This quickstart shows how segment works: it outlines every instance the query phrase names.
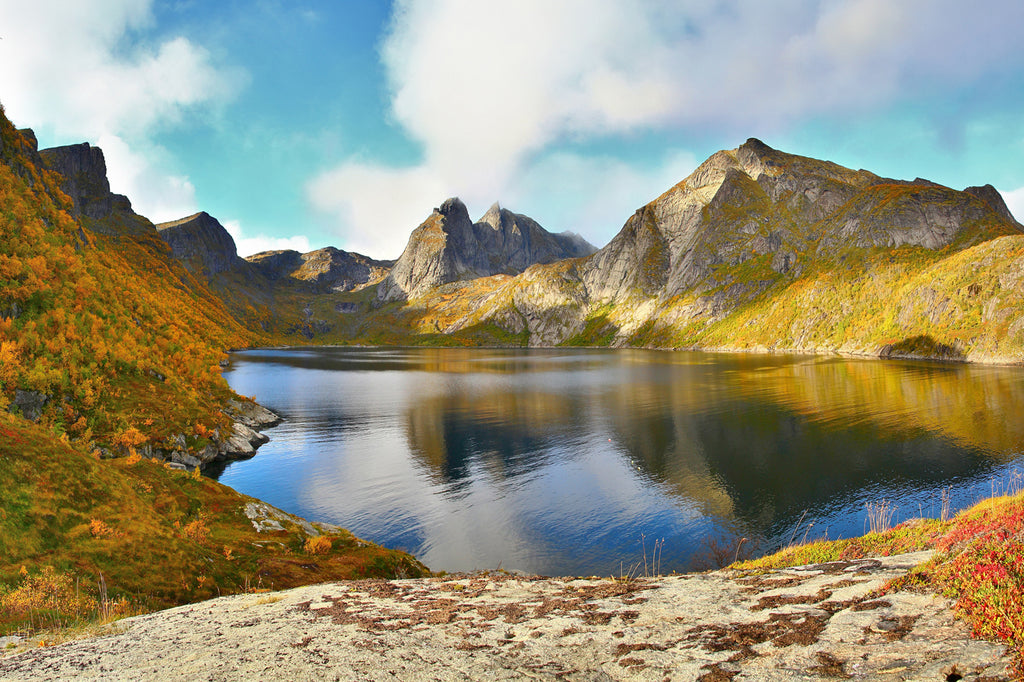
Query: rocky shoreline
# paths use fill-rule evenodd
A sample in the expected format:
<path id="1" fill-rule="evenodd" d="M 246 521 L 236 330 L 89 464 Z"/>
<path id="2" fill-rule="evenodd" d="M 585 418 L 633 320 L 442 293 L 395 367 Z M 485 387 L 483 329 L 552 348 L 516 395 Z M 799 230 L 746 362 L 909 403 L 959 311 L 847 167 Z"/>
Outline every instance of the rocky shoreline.
<path id="1" fill-rule="evenodd" d="M 224 434 L 214 431 L 205 447 L 198 450 L 187 448 L 185 434 L 174 435 L 169 439 L 175 447 L 163 448 L 149 444 L 138 447 L 139 454 L 150 459 L 166 461 L 171 468 L 191 470 L 229 461 L 252 458 L 259 447 L 270 440 L 260 430 L 279 424 L 283 418 L 255 402 L 239 399 L 231 399 L 223 411 L 232 421 L 231 430 Z M 115 456 L 108 452 L 104 456 Z"/>
<path id="2" fill-rule="evenodd" d="M 734 680 L 870 679 L 875 680 L 1012 680 L 1012 660 L 1005 647 L 971 638 L 967 627 L 953 618 L 949 600 L 935 593 L 901 589 L 881 594 L 881 588 L 930 556 L 929 551 L 890 557 L 828 563 L 760 573 L 732 570 L 635 580 L 544 578 L 497 573 L 389 581 L 374 580 L 319 584 L 276 593 L 236 595 L 115 622 L 103 636 L 22 652 L 0 660 L 1 680 L 371 679 Z"/>

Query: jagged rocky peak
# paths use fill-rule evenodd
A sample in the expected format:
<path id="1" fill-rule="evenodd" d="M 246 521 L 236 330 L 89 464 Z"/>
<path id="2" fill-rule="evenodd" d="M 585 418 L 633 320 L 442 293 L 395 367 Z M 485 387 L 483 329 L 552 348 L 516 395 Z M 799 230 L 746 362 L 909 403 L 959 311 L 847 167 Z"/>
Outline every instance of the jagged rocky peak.
<path id="1" fill-rule="evenodd" d="M 435 209 L 435 212 L 452 220 L 456 220 L 461 221 L 464 217 L 467 221 L 469 218 L 468 210 L 464 203 L 457 197 L 451 197 L 442 202 L 441 206 Z"/>
<path id="2" fill-rule="evenodd" d="M 577 235 L 571 233 L 551 234 L 528 216 L 514 213 L 495 203 L 477 223 L 472 222 L 465 204 L 459 199 L 452 197 L 443 202 L 412 234 L 405 250 L 388 275 L 378 287 L 378 299 L 387 301 L 413 297 L 442 284 L 498 274 L 517 274 L 535 264 L 588 255 L 596 249 Z"/>
<path id="3" fill-rule="evenodd" d="M 237 268 L 244 261 L 238 257 L 236 247 L 232 237 L 216 219 L 205 212 L 200 212 L 178 220 L 155 225 L 159 234 L 170 247 L 175 258 L 182 262 L 192 273 L 208 277 Z"/>
<path id="4" fill-rule="evenodd" d="M 503 214 L 510 214 L 512 213 L 501 207 L 499 202 L 495 201 L 481 218 L 479 222 L 490 225 L 494 229 L 498 230 L 502 228 Z"/>
<path id="5" fill-rule="evenodd" d="M 75 217 L 92 219 L 89 227 L 95 231 L 108 234 L 136 234 L 151 233 L 152 227 L 150 223 L 133 212 L 129 199 L 123 195 L 111 193 L 104 154 L 100 148 L 86 143 L 42 149 L 39 154 L 45 165 L 62 176 L 61 189 L 73 200 L 73 212 Z"/>

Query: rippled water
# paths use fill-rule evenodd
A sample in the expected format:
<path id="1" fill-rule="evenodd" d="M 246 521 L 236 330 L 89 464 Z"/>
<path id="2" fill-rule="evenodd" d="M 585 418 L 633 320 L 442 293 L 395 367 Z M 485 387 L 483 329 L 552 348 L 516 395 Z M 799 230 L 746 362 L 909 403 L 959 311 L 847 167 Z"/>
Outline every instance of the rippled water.
<path id="1" fill-rule="evenodd" d="M 709 567 L 740 552 L 770 549 L 801 538 L 850 536 L 866 531 L 865 504 L 888 500 L 895 508 L 894 520 L 940 513 L 942 490 L 950 490 L 954 510 L 994 491 L 1019 485 L 1024 422 L 1024 369 L 832 358 L 711 354 L 623 350 L 518 350 L 294 348 L 236 352 L 226 376 L 232 387 L 286 417 L 254 459 L 230 464 L 218 475 L 221 482 L 306 518 L 340 524 L 363 538 L 412 552 L 433 569 L 450 571 L 500 567 L 547 574 L 618 575 L 629 570 L 663 540 L 662 571 Z"/>

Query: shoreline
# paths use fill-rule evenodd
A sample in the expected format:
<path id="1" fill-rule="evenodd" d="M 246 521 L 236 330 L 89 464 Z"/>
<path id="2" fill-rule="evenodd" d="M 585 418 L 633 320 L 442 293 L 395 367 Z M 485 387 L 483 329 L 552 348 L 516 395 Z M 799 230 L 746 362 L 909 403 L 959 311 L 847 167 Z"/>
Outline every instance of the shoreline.
<path id="1" fill-rule="evenodd" d="M 627 350 L 661 352 L 682 352 L 744 355 L 830 357 L 886 361 L 890 360 L 987 367 L 1024 367 L 1024 358 L 998 356 L 977 358 L 966 357 L 957 358 L 923 354 L 903 353 L 882 354 L 884 349 L 865 351 L 813 348 L 772 348 L 766 347 L 746 348 L 723 346 L 691 346 L 671 347 L 649 346 L 588 346 L 574 345 L 570 346 L 556 345 L 552 346 L 512 345 L 459 345 L 435 344 L 419 345 L 397 344 L 376 344 L 306 343 L 304 344 L 256 346 L 227 349 L 226 353 L 266 350 L 283 350 L 307 348 L 399 349 L 520 350 Z"/>

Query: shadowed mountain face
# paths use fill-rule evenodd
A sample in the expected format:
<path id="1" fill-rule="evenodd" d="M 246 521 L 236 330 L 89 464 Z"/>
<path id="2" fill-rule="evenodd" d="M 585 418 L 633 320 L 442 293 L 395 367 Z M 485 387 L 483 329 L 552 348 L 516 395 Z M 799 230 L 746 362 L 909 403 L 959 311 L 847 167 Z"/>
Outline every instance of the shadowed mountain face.
<path id="1" fill-rule="evenodd" d="M 450 198 L 413 232 L 405 250 L 389 274 L 378 287 L 377 296 L 380 301 L 392 301 L 417 297 L 435 287 L 453 282 L 500 274 L 518 274 L 531 265 L 590 255 L 595 248 L 579 236 L 570 233 L 552 234 L 531 219 L 493 205 L 478 223 L 473 223 L 464 204 L 458 198 Z"/>
<path id="2" fill-rule="evenodd" d="M 205 212 L 200 212 L 179 220 L 156 225 L 160 235 L 169 245 L 175 258 L 184 263 L 187 268 L 195 274 L 205 274 L 208 278 L 235 269 L 251 267 L 246 261 L 238 257 L 235 244 L 231 236 L 217 220 Z"/>

